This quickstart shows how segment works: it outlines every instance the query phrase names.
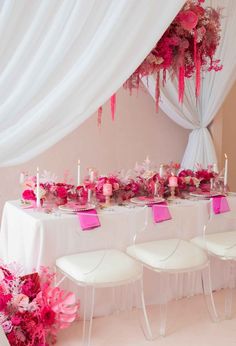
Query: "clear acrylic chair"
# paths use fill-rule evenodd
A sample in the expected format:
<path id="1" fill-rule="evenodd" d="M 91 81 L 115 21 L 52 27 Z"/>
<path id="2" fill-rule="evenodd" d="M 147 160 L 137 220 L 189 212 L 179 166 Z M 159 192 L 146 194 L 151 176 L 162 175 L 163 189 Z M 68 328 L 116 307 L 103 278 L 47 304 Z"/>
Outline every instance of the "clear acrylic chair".
<path id="1" fill-rule="evenodd" d="M 126 209 L 118 212 L 114 211 L 99 214 L 102 227 L 89 231 L 78 230 L 78 234 L 82 241 L 93 243 L 93 236 L 93 232 L 99 232 L 101 237 L 105 237 L 103 243 L 104 248 L 100 249 L 96 249 L 96 244 L 93 244 L 94 251 L 83 252 L 61 257 L 56 260 L 56 268 L 63 276 L 58 285 L 66 278 L 72 281 L 84 289 L 84 302 L 83 325 L 83 346 L 89 346 L 91 342 L 92 323 L 94 314 L 95 290 L 99 288 L 111 288 L 115 289 L 123 286 L 130 285 L 134 290 L 137 300 L 136 304 L 141 307 L 143 315 L 141 321 L 144 334 L 147 339 L 151 339 L 152 337 L 145 306 L 143 291 L 142 273 L 143 271 L 142 265 L 133 259 L 124 252 L 116 248 L 116 244 L 114 244 L 116 237 L 112 230 L 114 227 L 115 217 L 119 217 L 124 218 L 124 222 L 130 216 L 135 219 L 138 212 Z M 102 228 L 104 222 L 106 227 Z M 113 297 L 116 298 L 116 293 Z"/>
<path id="2" fill-rule="evenodd" d="M 225 297 L 225 306 L 223 318 L 230 319 L 232 316 L 232 306 L 233 292 L 235 284 L 235 275 L 234 273 L 236 257 L 236 197 L 230 197 L 226 199 L 230 210 L 227 211 L 227 206 L 225 206 L 225 199 L 220 199 L 217 206 L 219 213 L 214 214 L 213 199 L 212 201 L 210 217 L 209 221 L 205 229 L 204 237 L 193 237 L 192 242 L 208 252 L 208 255 L 225 263 L 223 268 L 225 281 L 223 284 L 226 292 Z"/>
<path id="3" fill-rule="evenodd" d="M 1 325 L 0 326 L 0 345 L 3 346 L 10 346 L 10 344 L 7 338 Z"/>
<path id="4" fill-rule="evenodd" d="M 169 212 L 169 219 L 161 222 L 154 223 L 151 217 L 151 207 L 146 218 L 146 227 L 145 232 L 138 232 L 135 236 L 133 244 L 127 248 L 128 255 L 137 260 L 145 267 L 159 275 L 159 294 L 161 295 L 160 308 L 160 317 L 159 334 L 163 337 L 166 333 L 167 304 L 170 299 L 168 292 L 170 286 L 169 281 L 172 276 L 175 282 L 178 286 L 178 280 L 181 275 L 185 275 L 188 277 L 193 273 L 199 272 L 201 276 L 201 282 L 208 310 L 213 321 L 217 321 L 218 317 L 215 307 L 212 293 L 209 260 L 206 252 L 190 241 L 194 234 L 202 235 L 205 224 L 209 217 L 209 207 L 207 201 L 199 202 L 177 200 L 167 205 L 159 204 L 153 207 L 157 221 L 167 218 Z M 158 336 L 152 330 L 153 337 Z"/>

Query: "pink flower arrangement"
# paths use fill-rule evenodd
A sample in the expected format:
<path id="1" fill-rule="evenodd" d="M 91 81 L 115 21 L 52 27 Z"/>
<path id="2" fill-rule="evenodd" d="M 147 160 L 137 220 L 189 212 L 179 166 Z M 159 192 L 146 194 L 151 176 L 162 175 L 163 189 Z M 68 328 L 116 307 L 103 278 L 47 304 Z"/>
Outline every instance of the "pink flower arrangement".
<path id="1" fill-rule="evenodd" d="M 159 86 L 160 80 L 160 74 L 162 70 L 163 86 L 166 79 L 167 70 L 172 76 L 177 75 L 179 86 L 179 100 L 182 104 L 184 95 L 184 84 L 185 78 L 191 78 L 195 73 L 196 97 L 200 94 L 201 71 L 218 71 L 222 69 L 219 60 L 215 60 L 214 56 L 220 40 L 220 10 L 209 6 L 205 8 L 202 5 L 205 0 L 188 0 L 181 10 L 167 29 L 159 41 L 142 63 L 135 71 L 125 83 L 124 87 L 132 91 L 133 88 L 139 88 L 140 81 L 140 77 L 156 74 L 156 102 L 157 108 L 160 94 Z"/>
<path id="2" fill-rule="evenodd" d="M 49 269 L 42 267 L 40 273 L 35 273 L 21 277 L 16 273 L 11 272 L 9 267 L 1 263 L 0 266 L 0 323 L 8 339 L 9 343 L 13 346 L 47 346 L 51 343 L 55 343 L 57 333 L 60 329 L 68 327 L 76 318 L 79 305 L 76 301 L 73 293 L 67 292 L 57 287 L 53 287 L 53 282 L 55 274 L 50 272 Z"/>

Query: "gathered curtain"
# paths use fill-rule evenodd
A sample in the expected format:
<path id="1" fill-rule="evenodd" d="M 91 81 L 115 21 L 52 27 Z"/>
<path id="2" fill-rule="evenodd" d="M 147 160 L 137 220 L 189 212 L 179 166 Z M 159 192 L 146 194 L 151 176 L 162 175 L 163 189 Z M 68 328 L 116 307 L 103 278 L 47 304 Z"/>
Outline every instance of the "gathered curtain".
<path id="1" fill-rule="evenodd" d="M 164 88 L 161 85 L 161 93 L 160 108 L 175 122 L 182 127 L 191 130 L 187 146 L 182 161 L 182 168 L 194 169 L 196 163 L 202 164 L 206 168 L 208 164 L 217 163 L 217 160 L 214 145 L 208 127 L 216 115 L 226 96 L 233 84 L 236 78 L 236 45 L 234 45 L 234 39 L 236 36 L 236 0 L 207 0 L 205 5 L 210 5 L 216 8 L 219 7 L 223 10 L 221 41 L 216 54 L 216 58 L 221 60 L 223 67 L 222 71 L 218 72 L 207 72 L 202 76 L 201 87 L 201 94 L 197 101 L 195 97 L 195 79 L 186 79 L 184 101 L 182 105 L 178 101 L 178 83 L 177 78 L 173 80 L 169 77 Z M 154 99 L 155 97 L 155 77 L 150 77 L 148 83 L 144 78 L 143 81 Z"/>
<path id="2" fill-rule="evenodd" d="M 0 160 L 0 166 L 16 165 L 29 160 L 47 149 L 76 128 L 103 104 L 125 81 L 129 77 L 150 51 L 183 5 L 184 0 L 80 0 L 52 0 L 48 1 L 34 0 L 2 0 L 0 4 Z"/>

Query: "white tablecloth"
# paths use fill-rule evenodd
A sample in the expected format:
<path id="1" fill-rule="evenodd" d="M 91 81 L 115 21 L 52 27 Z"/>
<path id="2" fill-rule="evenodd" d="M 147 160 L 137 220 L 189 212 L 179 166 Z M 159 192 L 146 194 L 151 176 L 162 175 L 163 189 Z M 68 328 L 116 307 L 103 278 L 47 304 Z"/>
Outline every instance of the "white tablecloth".
<path id="1" fill-rule="evenodd" d="M 26 274 L 32 271 L 33 268 L 38 269 L 41 265 L 54 266 L 56 258 L 61 256 L 78 252 L 100 249 L 107 247 L 114 247 L 125 250 L 128 245 L 132 243 L 137 227 L 141 227 L 140 223 L 136 222 L 135 215 L 137 208 L 131 208 L 115 206 L 111 210 L 99 212 L 99 216 L 101 223 L 101 227 L 91 231 L 82 232 L 76 215 L 62 214 L 48 214 L 30 209 L 23 209 L 19 201 L 10 201 L 5 204 L 3 212 L 0 239 L 0 254 L 2 259 L 6 262 L 10 262 L 15 261 L 23 265 Z M 184 228 L 185 237 L 190 238 L 201 232 L 204 221 L 203 215 L 203 211 L 206 206 L 206 201 L 184 201 L 180 203 L 192 204 L 194 208 L 187 208 L 186 214 L 184 220 Z M 198 282 L 197 274 L 192 277 L 186 286 L 186 278 L 183 274 L 176 282 L 178 287 L 173 287 L 173 291 L 176 296 L 191 295 L 200 291 L 200 281 Z M 144 276 L 146 300 L 149 304 L 158 301 L 158 296 L 156 288 L 158 286 L 157 275 L 145 269 Z M 214 287 L 218 288 L 222 286 L 223 278 L 221 264 L 213 262 L 213 279 Z M 96 302 L 99 313 L 106 313 L 109 309 L 109 299 L 105 291 L 106 298 L 100 293 L 100 301 L 98 296 Z M 171 236 L 167 228 L 163 222 L 163 229 L 159 227 L 158 232 L 158 238 L 165 238 Z M 156 226 L 152 221 L 151 208 L 149 208 L 148 223 L 155 233 Z M 229 198 L 231 210 L 236 210 L 236 198 Z M 172 281 L 170 286 L 174 286 L 174 281 Z"/>

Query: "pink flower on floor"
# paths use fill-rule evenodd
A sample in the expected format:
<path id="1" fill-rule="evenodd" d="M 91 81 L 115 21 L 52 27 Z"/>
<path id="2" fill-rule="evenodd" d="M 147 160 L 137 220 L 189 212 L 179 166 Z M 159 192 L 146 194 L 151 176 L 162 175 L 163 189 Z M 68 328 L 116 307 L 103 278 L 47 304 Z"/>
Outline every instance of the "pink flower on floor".
<path id="1" fill-rule="evenodd" d="M 55 313 L 49 306 L 45 306 L 41 311 L 41 318 L 45 326 L 49 326 L 53 325 L 54 321 L 55 323 L 55 318 L 56 314 Z"/>

